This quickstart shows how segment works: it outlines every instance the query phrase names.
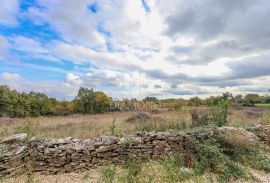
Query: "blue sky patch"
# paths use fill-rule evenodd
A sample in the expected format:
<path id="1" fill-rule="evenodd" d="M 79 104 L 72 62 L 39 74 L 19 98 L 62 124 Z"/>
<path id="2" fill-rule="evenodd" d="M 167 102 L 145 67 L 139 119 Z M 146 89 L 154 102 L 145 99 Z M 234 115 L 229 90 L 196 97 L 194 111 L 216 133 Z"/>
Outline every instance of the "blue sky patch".
<path id="1" fill-rule="evenodd" d="M 147 2 L 145 1 L 147 0 L 141 0 L 143 6 L 146 12 L 150 12 L 151 10 Z"/>
<path id="2" fill-rule="evenodd" d="M 88 6 L 89 10 L 93 13 L 97 13 L 98 11 L 98 7 L 96 2 Z"/>

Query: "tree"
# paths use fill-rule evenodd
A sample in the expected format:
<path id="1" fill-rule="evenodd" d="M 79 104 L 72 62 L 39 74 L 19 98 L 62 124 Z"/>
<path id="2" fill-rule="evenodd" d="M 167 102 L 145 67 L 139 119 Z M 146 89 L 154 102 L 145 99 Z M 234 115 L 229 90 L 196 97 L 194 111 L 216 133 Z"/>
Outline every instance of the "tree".
<path id="1" fill-rule="evenodd" d="M 110 103 L 110 99 L 109 98 L 104 92 L 98 91 L 99 92 L 95 92 L 95 100 L 94 111 L 97 113 L 102 113 L 108 111 Z"/>
<path id="2" fill-rule="evenodd" d="M 77 95 L 75 99 L 76 103 L 76 109 L 78 112 L 82 112 L 84 114 L 89 113 L 93 113 L 94 111 L 95 98 L 95 94 L 93 90 L 94 89 L 90 89 L 82 87 L 79 90 Z"/>
<path id="3" fill-rule="evenodd" d="M 32 116 L 36 116 L 45 115 L 49 112 L 50 108 L 50 100 L 48 96 L 42 93 L 40 93 L 30 92 L 31 102 L 30 106 L 31 108 L 31 112 Z"/>
<path id="4" fill-rule="evenodd" d="M 151 102 L 158 103 L 159 101 L 156 97 L 152 97 L 148 96 L 144 98 L 143 101 L 146 102 Z"/>
<path id="5" fill-rule="evenodd" d="M 189 99 L 188 105 L 193 106 L 200 106 L 202 103 L 202 101 L 199 97 L 195 96 L 197 97 L 193 97 Z"/>
<path id="6" fill-rule="evenodd" d="M 244 98 L 244 105 L 247 106 L 254 106 L 255 103 L 260 103 L 261 101 L 261 97 L 257 94 L 249 93 L 251 94 L 247 94 Z"/>
<path id="7" fill-rule="evenodd" d="M 10 92 L 10 90 L 8 86 L 4 85 L 2 86 L 0 86 L 0 116 L 8 115 L 6 114 L 8 113 L 7 109 L 9 105 L 9 96 L 8 96 Z"/>
<path id="8" fill-rule="evenodd" d="M 236 95 L 233 99 L 234 104 L 240 106 L 238 105 L 243 105 L 244 101 L 243 96 L 241 95 Z"/>
<path id="9" fill-rule="evenodd" d="M 228 92 L 224 92 L 226 93 L 223 93 L 221 97 L 222 97 L 224 101 L 231 100 L 233 99 L 233 97 L 232 93 Z"/>

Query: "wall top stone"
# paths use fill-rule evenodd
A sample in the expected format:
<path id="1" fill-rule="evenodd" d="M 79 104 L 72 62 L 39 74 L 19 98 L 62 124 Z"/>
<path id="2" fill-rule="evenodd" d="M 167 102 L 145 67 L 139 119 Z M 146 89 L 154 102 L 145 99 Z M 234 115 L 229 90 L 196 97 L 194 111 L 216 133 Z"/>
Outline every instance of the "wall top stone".
<path id="1" fill-rule="evenodd" d="M 5 144 L 11 144 L 20 142 L 24 142 L 27 138 L 27 136 L 28 138 L 27 133 L 23 133 L 19 134 L 13 135 L 3 139 L 0 143 Z"/>

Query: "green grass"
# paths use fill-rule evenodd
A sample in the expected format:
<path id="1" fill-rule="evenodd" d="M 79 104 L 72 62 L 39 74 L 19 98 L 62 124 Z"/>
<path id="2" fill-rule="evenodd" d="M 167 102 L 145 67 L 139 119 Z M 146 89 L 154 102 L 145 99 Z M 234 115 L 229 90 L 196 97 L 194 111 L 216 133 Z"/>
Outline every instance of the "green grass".
<path id="1" fill-rule="evenodd" d="M 159 183 L 164 182 L 213 182 L 212 179 L 217 180 L 214 182 L 225 183 L 237 179 L 248 180 L 246 179 L 255 180 L 250 171 L 250 169 L 268 173 L 270 172 L 270 154 L 269 149 L 265 149 L 265 146 L 254 143 L 245 143 L 239 144 L 238 142 L 243 140 L 241 135 L 233 138 L 235 140 L 230 140 L 230 138 L 226 136 L 215 135 L 212 139 L 201 141 L 191 138 L 189 146 L 175 154 L 166 156 L 163 160 L 154 159 L 145 161 L 139 161 L 132 159 L 128 160 L 125 165 L 113 167 L 109 166 L 101 171 L 103 182 L 121 182 L 132 183 L 155 182 Z"/>
<path id="2" fill-rule="evenodd" d="M 255 104 L 256 107 L 270 107 L 270 104 Z"/>
<path id="3" fill-rule="evenodd" d="M 115 179 L 116 171 L 116 167 L 114 166 L 107 166 L 109 167 L 105 167 L 101 168 L 102 182 L 107 183 L 113 183 L 114 177 Z"/>

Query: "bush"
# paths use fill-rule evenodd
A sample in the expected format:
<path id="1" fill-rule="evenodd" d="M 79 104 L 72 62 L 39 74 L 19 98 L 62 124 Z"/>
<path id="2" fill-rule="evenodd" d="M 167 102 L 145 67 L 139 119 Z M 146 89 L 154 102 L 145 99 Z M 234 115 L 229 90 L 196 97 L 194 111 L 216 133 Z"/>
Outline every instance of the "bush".
<path id="1" fill-rule="evenodd" d="M 204 126 L 206 126 L 210 124 L 213 124 L 220 127 L 225 126 L 228 122 L 228 109 L 229 105 L 228 100 L 220 100 L 216 105 L 212 105 L 212 106 L 211 110 L 207 109 L 194 109 L 190 110 L 190 111 L 192 122 L 193 127 Z"/>
<path id="2" fill-rule="evenodd" d="M 212 122 L 216 125 L 220 127 L 225 126 L 228 122 L 227 118 L 228 116 L 228 110 L 229 104 L 227 100 L 225 101 L 220 101 L 218 104 L 218 105 L 212 107 L 213 109 L 213 115 L 211 119 Z"/>
<path id="3" fill-rule="evenodd" d="M 226 182 L 230 179 L 234 177 L 235 178 L 240 178 L 240 177 L 244 178 L 247 176 L 245 170 L 237 163 L 231 160 L 230 157 L 223 153 L 223 151 L 221 147 L 216 143 L 212 141 L 211 142 L 201 143 L 197 141 L 193 138 L 191 142 L 191 146 L 188 150 L 186 157 L 189 166 L 193 167 L 196 175 L 201 175 L 206 172 L 212 172 L 217 174 L 219 182 Z"/>

